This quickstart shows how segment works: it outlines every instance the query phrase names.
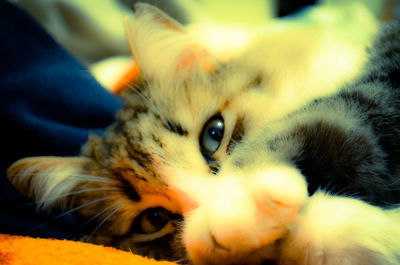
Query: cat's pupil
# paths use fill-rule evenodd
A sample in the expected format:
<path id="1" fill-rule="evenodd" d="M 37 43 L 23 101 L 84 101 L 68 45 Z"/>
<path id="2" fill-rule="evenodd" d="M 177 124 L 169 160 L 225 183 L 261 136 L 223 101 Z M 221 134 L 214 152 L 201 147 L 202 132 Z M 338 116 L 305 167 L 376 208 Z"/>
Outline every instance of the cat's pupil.
<path id="1" fill-rule="evenodd" d="M 151 224 L 155 225 L 156 226 L 163 222 L 165 220 L 165 216 L 159 211 L 154 211 L 150 213 L 149 213 L 148 217 Z"/>
<path id="2" fill-rule="evenodd" d="M 222 140 L 223 134 L 223 125 L 222 121 L 218 121 L 215 127 L 211 127 L 208 132 L 209 136 L 214 140 L 219 142 L 220 141 Z"/>

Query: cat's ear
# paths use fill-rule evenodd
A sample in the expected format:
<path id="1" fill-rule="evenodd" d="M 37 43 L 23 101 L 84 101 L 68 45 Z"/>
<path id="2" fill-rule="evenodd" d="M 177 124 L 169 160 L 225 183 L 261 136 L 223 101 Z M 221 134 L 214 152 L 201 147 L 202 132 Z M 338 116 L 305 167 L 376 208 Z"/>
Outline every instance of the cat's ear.
<path id="1" fill-rule="evenodd" d="M 72 191 L 89 176 L 88 170 L 94 162 L 88 158 L 80 157 L 29 157 L 17 161 L 8 168 L 7 172 L 8 178 L 15 188 L 30 198 L 35 199 L 39 208 L 47 208 L 55 206 L 62 208 L 66 207 L 67 200 L 70 196 Z"/>
<path id="2" fill-rule="evenodd" d="M 140 74 L 148 81 L 154 80 L 162 83 L 170 81 L 176 78 L 180 78 L 187 73 L 193 74 L 193 71 L 213 71 L 217 63 L 213 56 L 190 36 L 179 23 L 169 16 L 155 7 L 141 3 L 135 4 L 135 19 L 129 18 L 125 19 L 125 27 L 132 54 L 140 69 Z"/>

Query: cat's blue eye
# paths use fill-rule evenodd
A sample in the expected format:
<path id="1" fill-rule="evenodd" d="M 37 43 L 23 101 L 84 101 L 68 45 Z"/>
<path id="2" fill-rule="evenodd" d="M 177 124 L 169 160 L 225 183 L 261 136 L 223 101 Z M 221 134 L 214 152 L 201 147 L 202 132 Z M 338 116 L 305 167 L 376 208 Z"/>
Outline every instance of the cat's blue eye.
<path id="1" fill-rule="evenodd" d="M 207 122 L 203 128 L 202 132 L 199 139 L 201 148 L 202 149 L 202 153 L 205 154 L 211 155 L 217 151 L 220 145 L 224 135 L 224 123 L 223 118 L 219 115 L 213 117 Z"/>

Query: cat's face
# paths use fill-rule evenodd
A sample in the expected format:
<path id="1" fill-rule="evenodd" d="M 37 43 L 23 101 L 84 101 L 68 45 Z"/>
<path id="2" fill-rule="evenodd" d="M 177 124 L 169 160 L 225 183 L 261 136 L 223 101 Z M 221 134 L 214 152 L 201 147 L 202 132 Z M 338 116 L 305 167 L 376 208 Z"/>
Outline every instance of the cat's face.
<path id="1" fill-rule="evenodd" d="M 294 154 L 295 143 L 289 142 L 279 147 L 288 151 L 277 157 L 265 152 L 265 143 L 290 130 L 280 119 L 314 96 L 332 92 L 343 80 L 356 73 L 349 71 L 335 76 L 325 75 L 322 80 L 295 78 L 285 79 L 286 72 L 279 67 L 273 68 L 265 62 L 277 55 L 273 52 L 254 52 L 235 60 L 221 63 L 190 40 L 177 25 L 152 8 L 143 6 L 137 12 L 136 20 L 127 25 L 134 55 L 141 68 L 141 80 L 124 94 L 125 106 L 117 115 L 117 122 L 108 129 L 104 137 L 92 136 L 83 148 L 82 157 L 66 158 L 30 158 L 19 161 L 10 168 L 9 173 L 15 186 L 38 201 L 44 207 L 61 207 L 74 210 L 80 218 L 95 225 L 83 239 L 96 243 L 110 245 L 137 253 L 161 259 L 190 261 L 196 264 L 256 264 L 276 259 L 282 239 L 288 234 L 299 211 L 307 198 L 307 185 L 301 173 L 288 162 Z M 302 66 L 289 68 L 293 72 L 309 73 L 314 71 L 307 62 L 309 53 L 305 52 L 291 58 L 283 57 L 281 64 L 293 60 L 306 62 Z M 326 89 L 315 90 L 317 83 Z"/>

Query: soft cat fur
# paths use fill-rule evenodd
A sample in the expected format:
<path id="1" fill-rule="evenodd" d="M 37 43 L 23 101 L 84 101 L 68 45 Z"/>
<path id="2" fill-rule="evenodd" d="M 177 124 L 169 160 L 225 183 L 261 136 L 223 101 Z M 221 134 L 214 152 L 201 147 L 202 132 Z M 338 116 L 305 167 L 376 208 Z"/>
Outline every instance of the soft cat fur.
<path id="1" fill-rule="evenodd" d="M 400 209 L 394 205 L 400 200 L 400 105 L 398 68 L 400 64 L 400 28 L 398 24 L 385 27 L 377 40 L 367 67 L 363 68 L 367 57 L 363 45 L 353 45 L 352 40 L 340 41 L 316 27 L 303 26 L 293 31 L 263 38 L 244 54 L 227 62 L 218 61 L 190 39 L 178 24 L 156 9 L 143 4 L 137 6 L 136 19 L 127 23 L 127 31 L 134 56 L 141 68 L 141 81 L 124 94 L 126 105 L 117 115 L 117 122 L 107 129 L 104 137 L 92 135 L 79 157 L 39 157 L 22 159 L 11 166 L 8 172 L 11 182 L 24 193 L 34 198 L 41 208 L 59 207 L 69 209 L 88 222 L 97 222 L 94 232 L 86 235 L 82 240 L 108 245 L 157 258 L 195 264 L 368 265 L 400 264 Z"/>

